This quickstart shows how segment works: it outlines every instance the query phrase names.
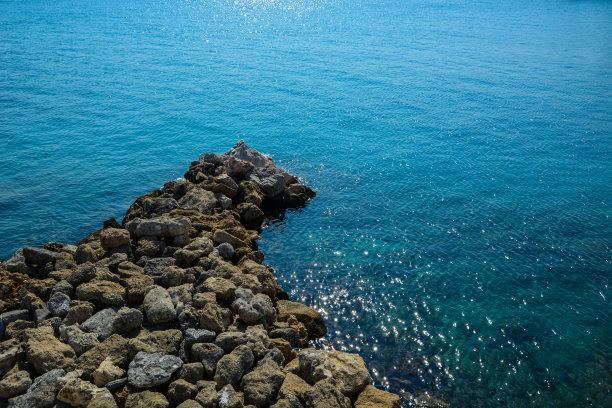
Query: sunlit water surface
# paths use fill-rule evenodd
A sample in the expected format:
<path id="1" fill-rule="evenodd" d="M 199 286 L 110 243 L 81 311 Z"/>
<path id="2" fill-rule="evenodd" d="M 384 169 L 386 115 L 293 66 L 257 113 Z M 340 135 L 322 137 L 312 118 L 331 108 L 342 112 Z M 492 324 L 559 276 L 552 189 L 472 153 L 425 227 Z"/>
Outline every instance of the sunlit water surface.
<path id="1" fill-rule="evenodd" d="M 273 223 L 263 234 L 260 245 L 293 298 L 312 304 L 324 315 L 330 331 L 322 345 L 362 353 L 378 386 L 397 392 L 433 392 L 459 407 L 609 407 L 612 363 L 611 275 L 612 3 L 604 1 L 293 1 L 103 1 L 89 2 L 0 0 L 0 257 L 7 257 L 20 246 L 51 241 L 75 242 L 111 216 L 120 218 L 134 198 L 180 175 L 202 151 L 225 151 L 240 138 L 268 153 L 318 191 L 318 196 L 305 208 Z"/>

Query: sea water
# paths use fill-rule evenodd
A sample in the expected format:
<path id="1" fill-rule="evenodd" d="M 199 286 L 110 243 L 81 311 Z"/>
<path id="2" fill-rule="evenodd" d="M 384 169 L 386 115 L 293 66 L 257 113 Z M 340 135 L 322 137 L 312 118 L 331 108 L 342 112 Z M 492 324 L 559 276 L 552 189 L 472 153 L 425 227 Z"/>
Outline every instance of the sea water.
<path id="1" fill-rule="evenodd" d="M 459 407 L 609 407 L 612 366 L 611 289 L 612 3 L 608 1 L 266 0 L 71 1 L 5 0 L 0 1 L 0 258 L 8 257 L 19 247 L 53 241 L 73 243 L 101 226 L 102 219 L 121 217 L 134 198 L 180 176 L 201 152 L 226 152 L 238 139 L 274 156 L 277 163 L 302 177 L 319 195 L 303 209 L 288 213 L 265 229 L 259 245 L 293 298 L 313 305 L 325 317 L 330 333 L 319 345 L 363 354 L 377 386 L 394 392 L 437 395 Z"/>

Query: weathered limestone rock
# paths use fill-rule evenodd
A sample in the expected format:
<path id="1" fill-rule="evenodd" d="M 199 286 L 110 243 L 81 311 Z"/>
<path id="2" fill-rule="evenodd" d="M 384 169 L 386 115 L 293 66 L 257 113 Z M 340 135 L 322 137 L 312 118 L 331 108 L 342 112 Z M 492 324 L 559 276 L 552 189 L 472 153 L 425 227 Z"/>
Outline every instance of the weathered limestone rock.
<path id="1" fill-rule="evenodd" d="M 289 206 L 294 207 L 304 205 L 308 200 L 316 195 L 313 190 L 301 184 L 292 184 L 285 188 L 283 195 L 284 202 Z"/>
<path id="2" fill-rule="evenodd" d="M 260 187 L 266 197 L 273 198 L 280 196 L 284 190 L 287 173 L 283 169 L 269 167 L 267 168 L 262 168 L 256 167 L 246 175 L 247 180 L 252 181 Z"/>
<path id="3" fill-rule="evenodd" d="M 170 257 L 163 257 L 161 258 L 157 258 L 151 259 L 147 261 L 144 267 L 144 274 L 155 277 L 161 276 L 166 269 L 167 268 L 175 265 L 175 259 Z"/>
<path id="4" fill-rule="evenodd" d="M 320 381 L 302 394 L 302 401 L 305 408 L 317 408 L 321 407 L 332 408 L 351 408 L 345 397 L 335 386 L 335 384 L 332 379 L 326 379 L 321 381 Z"/>
<path id="5" fill-rule="evenodd" d="M 308 383 L 298 376 L 292 373 L 287 373 L 281 386 L 278 395 L 279 399 L 295 399 L 291 397 L 295 397 L 297 399 L 306 391 L 312 387 Z"/>
<path id="6" fill-rule="evenodd" d="M 212 238 L 215 243 L 219 244 L 228 243 L 235 249 L 246 247 L 249 245 L 245 241 L 231 234 L 224 230 L 216 229 L 213 234 Z"/>
<path id="7" fill-rule="evenodd" d="M 78 378 L 70 378 L 63 386 L 57 395 L 57 399 L 70 405 L 71 406 L 80 408 L 91 407 L 105 407 L 112 408 L 117 406 L 111 393 L 105 388 L 99 388 L 87 381 L 82 380 Z"/>
<path id="8" fill-rule="evenodd" d="M 158 286 L 156 286 L 149 289 L 144 298 L 143 307 L 148 321 L 154 324 L 160 324 L 174 321 L 176 317 L 176 311 L 171 298 L 167 290 Z"/>
<path id="9" fill-rule="evenodd" d="M 103 387 L 108 383 L 119 379 L 124 377 L 126 374 L 125 370 L 122 369 L 113 364 L 112 359 L 107 357 L 92 374 L 95 385 L 99 387 Z"/>
<path id="10" fill-rule="evenodd" d="M 222 278 L 215 277 L 211 277 L 206 280 L 202 285 L 202 289 L 207 292 L 214 292 L 219 300 L 223 301 L 230 298 L 234 293 L 236 286 L 229 280 Z"/>
<path id="11" fill-rule="evenodd" d="M 194 210 L 204 214 L 212 214 L 218 203 L 218 201 L 213 192 L 198 187 L 194 187 L 188 192 L 178 201 L 180 208 L 190 210 Z"/>
<path id="12" fill-rule="evenodd" d="M 6 399 L 14 397 L 25 393 L 32 384 L 32 381 L 28 372 L 23 370 L 9 373 L 0 381 L 0 399 Z"/>
<path id="13" fill-rule="evenodd" d="M 370 385 L 368 385 L 359 395 L 354 406 L 356 408 L 400 408 L 400 400 L 399 396 L 376 388 Z"/>
<path id="14" fill-rule="evenodd" d="M 203 364 L 204 374 L 206 378 L 211 378 L 215 373 L 218 362 L 224 355 L 224 351 L 217 345 L 210 343 L 195 343 L 191 349 L 191 354 L 194 359 L 199 361 Z"/>
<path id="15" fill-rule="evenodd" d="M 94 281 L 82 284 L 77 287 L 75 292 L 76 298 L 93 302 L 101 305 L 116 306 L 120 306 L 125 302 L 126 292 L 125 288 L 118 283 L 107 281 Z"/>
<path id="16" fill-rule="evenodd" d="M 87 262 L 78 266 L 71 271 L 70 275 L 66 279 L 71 285 L 75 286 L 91 281 L 96 275 L 95 265 L 89 262 Z"/>
<path id="17" fill-rule="evenodd" d="M 130 244 L 130 236 L 128 231 L 124 229 L 114 228 L 106 228 L 101 231 L 100 236 L 101 246 L 106 250 L 113 249 L 121 246 Z"/>
<path id="18" fill-rule="evenodd" d="M 198 393 L 198 387 L 182 379 L 178 379 L 170 384 L 167 391 L 167 397 L 170 403 L 174 406 L 178 405 L 187 400 L 195 398 Z"/>
<path id="19" fill-rule="evenodd" d="M 32 247 L 23 247 L 23 256 L 28 263 L 32 265 L 39 266 L 44 266 L 48 263 L 54 263 L 58 257 L 57 253 L 45 249 Z"/>
<path id="20" fill-rule="evenodd" d="M 235 385 L 239 384 L 243 376 L 252 365 L 254 360 L 254 356 L 248 345 L 240 345 L 228 355 L 224 356 L 219 360 L 214 378 L 218 385 L 224 386 L 228 384 Z"/>
<path id="21" fill-rule="evenodd" d="M 137 388 L 147 388 L 157 386 L 166 383 L 172 377 L 173 373 L 181 367 L 182 363 L 181 359 L 172 355 L 163 355 L 159 353 L 152 353 L 138 352 L 130 364 L 128 370 L 128 378 L 130 383 Z"/>
<path id="22" fill-rule="evenodd" d="M 200 328 L 213 331 L 219 333 L 224 330 L 223 317 L 223 313 L 217 303 L 207 303 L 200 312 L 199 322 Z"/>
<path id="23" fill-rule="evenodd" d="M 239 315 L 240 319 L 247 323 L 252 323 L 262 320 L 264 320 L 265 325 L 273 322 L 276 316 L 276 312 L 270 299 L 267 295 L 261 294 L 254 295 L 250 289 L 239 288 L 236 292 L 237 299 L 232 303 L 232 310 Z"/>
<path id="24" fill-rule="evenodd" d="M 77 252 L 76 250 L 75 260 L 77 264 L 82 264 L 88 262 L 95 263 L 97 260 L 97 256 L 96 251 L 89 245 L 87 244 L 77 245 Z"/>
<path id="25" fill-rule="evenodd" d="M 357 354 L 347 353 L 336 351 L 330 351 L 328 360 L 331 372 L 337 387 L 343 394 L 350 398 L 356 397 L 365 387 L 371 383 L 371 378 L 362 357 Z"/>
<path id="26" fill-rule="evenodd" d="M 225 353 L 230 353 L 234 349 L 240 345 L 248 343 L 248 338 L 246 333 L 240 332 L 235 332 L 229 331 L 221 333 L 217 336 L 215 340 L 215 344 L 223 349 Z"/>
<path id="27" fill-rule="evenodd" d="M 193 363 L 187 363 L 182 366 L 177 373 L 176 378 L 184 380 L 190 383 L 195 384 L 204 378 L 204 370 L 202 362 L 195 362 Z"/>
<path id="28" fill-rule="evenodd" d="M 179 204 L 176 200 L 172 198 L 156 197 L 151 197 L 143 200 L 142 206 L 144 211 L 147 215 L 162 215 L 168 213 L 177 208 L 179 208 Z"/>
<path id="29" fill-rule="evenodd" d="M 40 327 L 36 329 L 27 329 L 25 335 L 27 339 L 26 347 L 28 360 L 34 367 L 39 374 L 43 374 L 54 369 L 59 368 L 69 370 L 74 367 L 76 355 L 73 349 L 68 345 L 59 341 L 55 336 L 52 327 Z"/>
<path id="30" fill-rule="evenodd" d="M 143 303 L 144 297 L 147 289 L 154 284 L 154 279 L 150 276 L 144 275 L 139 276 L 134 276 L 130 277 L 125 280 L 126 284 L 126 300 L 128 304 L 133 306 L 138 305 Z"/>
<path id="31" fill-rule="evenodd" d="M 29 320 L 30 312 L 26 309 L 22 309 L 20 310 L 16 310 L 0 314 L 0 338 L 1 340 L 4 336 L 5 331 L 8 324 L 18 320 Z"/>
<path id="32" fill-rule="evenodd" d="M 82 302 L 69 308 L 68 312 L 62 322 L 62 324 L 67 325 L 79 324 L 83 323 L 89 319 L 93 315 L 94 307 L 92 303 L 88 302 Z"/>
<path id="33" fill-rule="evenodd" d="M 130 358 L 134 358 L 134 356 L 140 352 L 153 353 L 159 353 L 164 355 L 169 354 L 177 355 L 179 351 L 181 343 L 183 340 L 183 335 L 181 331 L 176 329 L 171 329 L 167 330 L 159 330 L 141 334 L 137 337 L 129 340 L 129 344 L 128 346 Z"/>
<path id="34" fill-rule="evenodd" d="M 231 385 L 227 385 L 217 392 L 217 399 L 219 408 L 243 408 L 243 405 L 239 397 L 234 389 Z"/>
<path id="35" fill-rule="evenodd" d="M 60 335 L 61 339 L 65 341 L 72 347 L 75 352 L 77 356 L 79 356 L 94 347 L 99 344 L 98 338 L 98 334 L 94 333 L 86 333 L 76 326 L 69 326 L 60 328 Z"/>
<path id="36" fill-rule="evenodd" d="M 95 333 L 98 335 L 100 340 L 104 340 L 109 337 L 112 333 L 112 324 L 116 316 L 117 311 L 113 308 L 105 308 L 100 311 L 89 318 L 81 325 L 81 329 L 86 332 Z"/>
<path id="37" fill-rule="evenodd" d="M 64 376 L 66 372 L 62 369 L 54 369 L 36 378 L 25 394 L 9 399 L 8 404 L 8 408 L 49 408 L 53 406 L 56 395 L 61 385 L 60 378 Z"/>
<path id="38" fill-rule="evenodd" d="M 127 223 L 126 228 L 129 232 L 132 238 L 139 238 L 145 236 L 170 237 L 186 234 L 188 234 L 191 223 L 188 219 L 183 217 L 171 218 L 164 216 L 146 219 L 137 218 Z"/>
<path id="39" fill-rule="evenodd" d="M 101 343 L 79 356 L 77 360 L 76 368 L 83 371 L 83 378 L 87 380 L 91 379 L 94 372 L 106 358 L 110 358 L 113 364 L 123 369 L 127 368 L 128 362 L 128 346 L 129 340 L 117 334 L 113 334 Z"/>
<path id="40" fill-rule="evenodd" d="M 202 407 L 207 408 L 216 408 L 218 400 L 217 399 L 216 382 L 209 382 L 205 381 L 202 385 L 195 399 Z"/>
<path id="41" fill-rule="evenodd" d="M 277 319 L 280 321 L 285 321 L 292 315 L 296 317 L 298 321 L 304 324 L 307 328 L 310 339 L 316 339 L 325 336 L 327 333 L 327 329 L 323 320 L 323 319 L 319 313 L 310 307 L 294 302 L 287 300 L 279 300 L 277 303 L 277 308 L 278 312 Z"/>
<path id="42" fill-rule="evenodd" d="M 112 331 L 113 332 L 122 334 L 127 333 L 142 326 L 143 316 L 140 310 L 126 307 L 124 307 L 119 310 L 115 316 L 111 325 Z"/>
<path id="43" fill-rule="evenodd" d="M 52 316 L 56 316 L 63 317 L 67 314 L 70 308 L 70 297 L 63 293 L 57 293 L 53 296 L 52 296 L 46 304 L 47 309 L 49 310 Z"/>
<path id="44" fill-rule="evenodd" d="M 242 380 L 242 389 L 244 392 L 246 403 L 261 407 L 267 406 L 271 401 L 275 400 L 279 390 L 285 378 L 285 374 L 280 370 L 278 364 L 271 360 L 263 360 L 254 370 L 244 376 Z"/>
<path id="45" fill-rule="evenodd" d="M 126 399 L 125 408 L 169 408 L 170 404 L 169 403 L 163 394 L 155 392 L 147 391 L 135 393 L 129 395 Z"/>

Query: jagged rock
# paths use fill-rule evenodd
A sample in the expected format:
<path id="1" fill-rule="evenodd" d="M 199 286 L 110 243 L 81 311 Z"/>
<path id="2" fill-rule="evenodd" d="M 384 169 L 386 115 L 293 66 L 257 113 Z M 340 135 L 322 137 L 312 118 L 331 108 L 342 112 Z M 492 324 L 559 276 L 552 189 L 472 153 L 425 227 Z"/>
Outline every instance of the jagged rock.
<path id="1" fill-rule="evenodd" d="M 25 336 L 27 340 L 26 347 L 28 360 L 34 367 L 38 374 L 43 374 L 53 369 L 60 368 L 68 370 L 74 367 L 76 355 L 72 348 L 58 340 L 54 334 L 54 330 L 50 327 L 38 327 L 40 328 L 26 330 Z"/>
<path id="2" fill-rule="evenodd" d="M 217 402 L 218 402 L 217 398 L 216 383 L 212 382 L 204 382 L 197 395 L 195 399 L 202 407 L 207 408 L 217 408 Z"/>
<path id="3" fill-rule="evenodd" d="M 222 357 L 217 364 L 217 367 L 214 378 L 217 383 L 222 386 L 228 384 L 235 385 L 239 384 L 243 376 L 253 364 L 254 358 L 253 354 L 249 346 L 245 345 L 240 345 L 229 354 Z"/>
<path id="4" fill-rule="evenodd" d="M 235 249 L 246 247 L 249 245 L 245 241 L 235 236 L 224 230 L 220 229 L 216 229 L 213 234 L 212 238 L 215 243 L 219 244 L 228 243 Z"/>
<path id="5" fill-rule="evenodd" d="M 175 259 L 170 257 L 165 257 L 161 258 L 157 258 L 153 259 L 147 261 L 144 268 L 144 274 L 155 277 L 161 276 L 166 269 L 167 268 L 175 265 Z"/>
<path id="6" fill-rule="evenodd" d="M 219 300 L 223 301 L 229 299 L 233 295 L 236 288 L 234 284 L 229 280 L 222 278 L 215 277 L 211 277 L 206 280 L 202 285 L 202 289 L 207 292 L 214 292 Z"/>
<path id="7" fill-rule="evenodd" d="M 139 328 L 142 324 L 143 320 L 143 316 L 140 310 L 124 307 L 118 311 L 113 320 L 111 326 L 113 332 L 121 334 L 127 333 L 135 329 Z"/>
<path id="8" fill-rule="evenodd" d="M 114 306 L 120 306 L 125 302 L 126 292 L 125 288 L 118 283 L 107 281 L 94 281 L 82 284 L 77 286 L 75 294 L 76 298 L 89 301 L 103 305 Z"/>
<path id="9" fill-rule="evenodd" d="M 238 186 L 232 178 L 226 174 L 222 174 L 214 178 L 216 183 L 213 189 L 213 193 L 220 193 L 230 198 L 234 198 L 238 192 Z"/>
<path id="10" fill-rule="evenodd" d="M 223 313 L 217 303 L 207 303 L 200 312 L 199 322 L 200 328 L 213 331 L 219 333 L 224 330 L 223 317 Z"/>
<path id="11" fill-rule="evenodd" d="M 86 333 L 76 326 L 68 326 L 66 327 L 60 328 L 60 332 L 62 340 L 66 341 L 72 347 L 75 352 L 77 356 L 79 356 L 87 351 L 92 348 L 99 344 L 98 338 L 98 334 L 94 333 Z"/>
<path id="12" fill-rule="evenodd" d="M 308 383 L 298 376 L 292 373 L 287 373 L 279 390 L 278 395 L 279 399 L 286 399 L 290 400 L 299 399 L 302 394 L 311 388 L 311 387 Z"/>
<path id="13" fill-rule="evenodd" d="M 128 378 L 130 383 L 137 388 L 147 388 L 157 386 L 165 383 L 171 379 L 173 373 L 181 367 L 182 363 L 181 359 L 172 355 L 163 355 L 159 353 L 152 353 L 138 352 L 130 364 L 128 370 Z"/>
<path id="14" fill-rule="evenodd" d="M 221 333 L 217 336 L 215 340 L 215 344 L 223 349 L 225 353 L 230 353 L 234 349 L 240 345 L 248 343 L 248 338 L 246 333 L 240 332 L 235 332 L 229 331 Z"/>
<path id="15" fill-rule="evenodd" d="M 160 277 L 161 284 L 165 287 L 169 287 L 178 286 L 182 284 L 185 280 L 185 271 L 177 266 L 171 266 L 166 268 Z"/>
<path id="16" fill-rule="evenodd" d="M 256 167 L 246 175 L 246 179 L 255 183 L 260 187 L 266 197 L 273 198 L 280 196 L 283 193 L 285 185 L 287 173 L 283 169 L 269 167 L 267 168 L 260 168 Z"/>
<path id="17" fill-rule="evenodd" d="M 99 388 L 87 381 L 82 380 L 78 378 L 70 378 L 63 386 L 60 390 L 57 396 L 58 400 L 66 403 L 73 407 L 83 408 L 88 407 L 105 407 L 112 408 L 117 406 L 111 393 L 105 388 Z"/>
<path id="18" fill-rule="evenodd" d="M 22 296 L 20 305 L 22 309 L 26 309 L 32 313 L 34 313 L 36 310 L 45 308 L 45 304 L 39 297 L 32 293 L 29 292 Z"/>
<path id="19" fill-rule="evenodd" d="M 210 343 L 195 343 L 191 349 L 191 354 L 194 359 L 201 362 L 204 370 L 204 374 L 207 378 L 211 378 L 215 373 L 216 368 L 219 361 L 224 355 L 224 351 L 217 345 Z"/>
<path id="20" fill-rule="evenodd" d="M 212 240 L 206 237 L 200 237 L 195 239 L 184 248 L 184 249 L 197 252 L 201 258 L 209 255 L 213 251 L 214 247 Z"/>
<path id="21" fill-rule="evenodd" d="M 58 282 L 57 282 L 53 288 L 53 289 L 50 294 L 50 298 L 58 294 L 64 294 L 69 297 L 72 296 L 74 289 L 72 285 L 66 280 L 62 280 Z"/>
<path id="22" fill-rule="evenodd" d="M 101 246 L 106 250 L 114 249 L 115 248 L 130 244 L 130 236 L 128 231 L 124 229 L 114 228 L 106 228 L 101 231 L 100 236 Z"/>
<path id="23" fill-rule="evenodd" d="M 171 298 L 167 290 L 158 286 L 156 286 L 149 289 L 145 296 L 143 303 L 143 307 L 148 321 L 154 324 L 173 322 L 176 317 L 176 312 Z"/>
<path id="24" fill-rule="evenodd" d="M 176 407 L 179 408 L 202 408 L 202 405 L 196 401 L 191 399 L 185 401 Z"/>
<path id="25" fill-rule="evenodd" d="M 224 162 L 224 169 L 227 174 L 234 179 L 238 180 L 242 180 L 246 175 L 249 172 L 254 168 L 253 164 L 249 162 L 238 158 L 233 156 L 229 156 Z"/>
<path id="26" fill-rule="evenodd" d="M 278 284 L 272 272 L 271 268 L 266 267 L 255 262 L 251 260 L 246 260 L 242 265 L 242 270 L 245 274 L 249 274 L 253 275 L 257 277 L 262 286 L 261 292 L 271 297 L 275 296 L 279 288 Z"/>
<path id="27" fill-rule="evenodd" d="M 29 320 L 30 316 L 29 310 L 25 309 L 16 310 L 0 314 L 0 339 L 4 338 L 5 331 L 8 324 L 18 320 Z"/>
<path id="28" fill-rule="evenodd" d="M 317 408 L 321 407 L 332 408 L 351 408 L 350 403 L 347 402 L 344 396 L 336 387 L 332 379 L 326 379 L 319 382 L 309 389 L 302 393 L 302 401 L 305 408 Z"/>
<path id="29" fill-rule="evenodd" d="M 301 184 L 292 184 L 285 188 L 283 194 L 283 198 L 286 205 L 292 207 L 300 206 L 305 204 L 308 200 L 316 195 L 313 190 Z"/>
<path id="30" fill-rule="evenodd" d="M 139 276 L 134 276 L 126 279 L 126 300 L 129 305 L 138 305 L 143 303 L 146 291 L 150 286 L 154 285 L 154 279 L 150 276 L 144 275 Z"/>
<path id="31" fill-rule="evenodd" d="M 232 310 L 239 315 L 240 319 L 247 323 L 251 323 L 259 321 L 263 319 L 266 324 L 274 321 L 275 315 L 275 310 L 269 297 L 263 294 L 253 295 L 250 289 L 239 288 L 236 292 L 237 299 L 232 303 Z"/>
<path id="32" fill-rule="evenodd" d="M 129 346 L 128 346 L 130 358 L 134 358 L 135 355 L 140 352 L 152 353 L 169 354 L 177 355 L 179 351 L 181 343 L 183 340 L 183 335 L 181 331 L 176 329 L 171 329 L 167 330 L 160 330 L 142 333 L 138 337 L 129 340 Z"/>
<path id="33" fill-rule="evenodd" d="M 347 353 L 336 351 L 329 351 L 329 362 L 332 375 L 336 383 L 337 388 L 345 395 L 350 398 L 354 398 L 363 390 L 365 386 L 371 383 L 371 378 L 362 357 L 357 354 Z"/>
<path id="34" fill-rule="evenodd" d="M 112 334 L 113 330 L 112 326 L 116 316 L 117 311 L 113 308 L 105 308 L 100 311 L 89 318 L 81 325 L 81 329 L 86 332 L 95 333 L 97 334 L 100 340 L 105 340 Z"/>
<path id="35" fill-rule="evenodd" d="M 211 303 L 216 303 L 216 297 L 215 293 L 211 292 L 204 292 L 202 293 L 196 293 L 193 295 L 192 302 L 194 307 L 199 309 L 203 308 L 206 304 Z"/>
<path id="36" fill-rule="evenodd" d="M 8 339 L 16 339 L 21 342 L 25 341 L 25 329 L 35 328 L 35 323 L 31 321 L 21 320 L 17 320 L 6 325 L 5 336 Z"/>
<path id="37" fill-rule="evenodd" d="M 166 398 L 163 394 L 155 392 L 146 391 L 135 393 L 128 395 L 125 404 L 125 408 L 169 408 L 170 405 Z"/>
<path id="38" fill-rule="evenodd" d="M 89 262 L 86 262 L 74 268 L 66 280 L 73 286 L 79 285 L 91 281 L 96 275 L 95 265 Z"/>
<path id="39" fill-rule="evenodd" d="M 219 408 L 243 408 L 243 405 L 239 397 L 234 389 L 231 385 L 227 385 L 217 392 L 217 401 Z"/>
<path id="40" fill-rule="evenodd" d="M 294 302 L 286 300 L 279 300 L 277 303 L 278 314 L 277 319 L 280 321 L 286 321 L 292 315 L 296 317 L 298 321 L 304 324 L 308 331 L 309 339 L 316 339 L 325 336 L 327 333 L 327 329 L 321 315 L 315 310 L 307 306 Z"/>
<path id="41" fill-rule="evenodd" d="M 89 319 L 93 315 L 94 307 L 90 302 L 82 302 L 69 308 L 68 312 L 61 323 L 65 325 L 70 325 L 83 323 Z"/>
<path id="42" fill-rule="evenodd" d="M 274 166 L 273 161 L 270 156 L 263 154 L 255 149 L 250 147 L 242 140 L 241 140 L 233 146 L 225 155 L 231 157 L 245 161 L 251 163 L 255 167 L 265 167 Z M 200 156 L 200 160 L 202 160 L 202 156 Z"/>
<path id="43" fill-rule="evenodd" d="M 196 264 L 200 257 L 199 252 L 182 248 L 182 249 L 177 250 L 174 254 L 175 259 L 179 266 L 186 267 Z"/>
<path id="44" fill-rule="evenodd" d="M 200 329 L 190 328 L 185 331 L 185 342 L 187 347 L 190 348 L 193 344 L 200 343 L 208 343 L 214 340 L 217 335 L 213 332 L 208 330 Z"/>
<path id="45" fill-rule="evenodd" d="M 198 187 L 194 187 L 188 192 L 178 201 L 181 209 L 194 210 L 204 214 L 212 214 L 218 202 L 213 192 Z"/>
<path id="46" fill-rule="evenodd" d="M 167 395 L 169 402 L 173 405 L 178 405 L 187 400 L 195 398 L 198 393 L 198 388 L 194 385 L 182 379 L 178 379 L 170 384 L 167 391 Z"/>
<path id="47" fill-rule="evenodd" d="M 113 364 L 112 359 L 107 357 L 98 367 L 92 374 L 94 383 L 99 387 L 104 387 L 107 383 L 123 378 L 127 372 Z"/>
<path id="48" fill-rule="evenodd" d="M 70 308 L 70 297 L 63 293 L 57 293 L 49 299 L 49 300 L 46 304 L 47 309 L 49 310 L 52 316 L 56 316 L 63 317 L 67 314 Z"/>
<path id="49" fill-rule="evenodd" d="M 151 197 L 143 200 L 142 207 L 145 213 L 150 216 L 153 215 L 160 215 L 168 213 L 177 208 L 179 208 L 179 204 L 176 200 L 172 198 L 158 197 Z"/>
<path id="50" fill-rule="evenodd" d="M 184 364 L 179 370 L 176 376 L 177 379 L 182 379 L 190 383 L 194 384 L 203 379 L 204 377 L 204 370 L 202 362 L 195 362 L 193 363 L 188 363 Z"/>
<path id="51" fill-rule="evenodd" d="M 83 371 L 83 378 L 87 380 L 91 379 L 94 372 L 106 358 L 110 358 L 113 364 L 121 368 L 126 369 L 128 362 L 128 346 L 129 340 L 117 334 L 113 334 L 108 338 L 88 351 L 79 356 L 77 360 L 76 368 Z"/>
<path id="52" fill-rule="evenodd" d="M 240 214 L 242 223 L 248 228 L 252 228 L 256 229 L 260 228 L 264 220 L 264 214 L 259 207 L 254 204 L 246 202 L 243 202 L 236 207 L 236 211 Z"/>
<path id="53" fill-rule="evenodd" d="M 89 245 L 87 244 L 77 245 L 77 248 L 75 256 L 75 260 L 77 264 L 81 264 L 89 262 L 94 264 L 97 260 L 97 256 L 96 251 Z"/>
<path id="54" fill-rule="evenodd" d="M 297 357 L 297 354 L 290 343 L 287 340 L 279 338 L 271 338 L 271 344 L 282 352 L 286 364 L 287 363 L 293 360 Z"/>
<path id="55" fill-rule="evenodd" d="M 132 237 L 137 239 L 144 236 L 173 237 L 179 235 L 188 234 L 191 223 L 189 219 L 183 217 L 171 218 L 164 216 L 147 219 L 136 218 L 126 224 L 126 228 Z"/>
<path id="56" fill-rule="evenodd" d="M 376 388 L 370 385 L 368 385 L 359 395 L 354 406 L 356 408 L 400 408 L 400 400 L 399 396 Z"/>
<path id="57" fill-rule="evenodd" d="M 144 272 L 143 268 L 131 262 L 127 261 L 123 261 L 117 265 L 117 272 L 121 278 L 130 278 L 136 276 L 141 276 Z"/>
<path id="58" fill-rule="evenodd" d="M 8 402 L 8 408 L 49 408 L 53 406 L 57 392 L 60 388 L 60 378 L 64 376 L 66 372 L 62 369 L 55 369 L 45 373 L 35 379 L 25 394 L 12 398 Z"/>
<path id="59" fill-rule="evenodd" d="M 143 257 L 153 258 L 157 255 L 162 251 L 163 245 L 156 237 L 145 236 L 138 239 L 134 253 L 137 260 Z"/>
<path id="60" fill-rule="evenodd" d="M 32 384 L 32 381 L 28 372 L 23 370 L 8 373 L 0 382 L 0 399 L 6 399 L 14 397 L 18 395 L 24 394 Z"/>
<path id="61" fill-rule="evenodd" d="M 271 360 L 264 360 L 252 371 L 244 376 L 242 380 L 242 389 L 244 392 L 246 403 L 261 407 L 267 406 L 271 401 L 275 400 L 278 392 L 286 376 L 279 368 L 278 364 Z"/>

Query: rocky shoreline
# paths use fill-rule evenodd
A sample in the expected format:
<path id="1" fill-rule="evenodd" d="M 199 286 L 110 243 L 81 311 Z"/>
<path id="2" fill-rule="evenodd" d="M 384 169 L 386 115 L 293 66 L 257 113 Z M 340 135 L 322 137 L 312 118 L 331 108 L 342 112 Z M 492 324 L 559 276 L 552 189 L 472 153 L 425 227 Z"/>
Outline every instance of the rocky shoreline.
<path id="1" fill-rule="evenodd" d="M 328 333 L 320 313 L 309 307 L 292 301 L 277 282 L 272 268 L 263 265 L 264 254 L 257 249 L 257 238 L 268 211 L 302 206 L 316 194 L 287 172 L 275 166 L 271 158 L 239 142 L 225 154 L 204 154 L 188 168 L 183 180 L 167 182 L 162 189 L 141 196 L 130 206 L 121 224 L 112 219 L 74 246 L 48 242 L 43 248 L 25 247 L 0 265 L 0 407 L 25 407 L 226 408 L 253 407 L 295 408 L 400 408 L 399 396 L 372 387 L 370 375 L 360 355 L 313 349 L 308 343 Z"/>

